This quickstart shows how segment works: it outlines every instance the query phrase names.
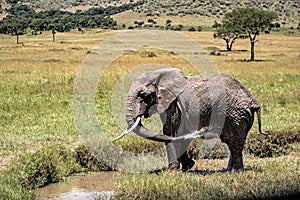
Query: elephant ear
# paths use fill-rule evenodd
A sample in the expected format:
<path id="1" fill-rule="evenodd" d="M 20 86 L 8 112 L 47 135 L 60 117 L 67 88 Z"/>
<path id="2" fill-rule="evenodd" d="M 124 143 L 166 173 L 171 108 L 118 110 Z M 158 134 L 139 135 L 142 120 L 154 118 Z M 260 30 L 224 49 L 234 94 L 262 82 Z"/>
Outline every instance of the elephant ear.
<path id="1" fill-rule="evenodd" d="M 178 96 L 182 93 L 187 85 L 187 79 L 185 75 L 180 70 L 173 68 L 165 68 L 158 70 L 154 71 L 154 72 L 159 74 L 156 79 L 154 84 L 156 85 L 158 91 L 157 92 L 157 104 L 158 102 L 157 109 L 159 113 L 160 113 L 164 112 L 177 97 Z"/>

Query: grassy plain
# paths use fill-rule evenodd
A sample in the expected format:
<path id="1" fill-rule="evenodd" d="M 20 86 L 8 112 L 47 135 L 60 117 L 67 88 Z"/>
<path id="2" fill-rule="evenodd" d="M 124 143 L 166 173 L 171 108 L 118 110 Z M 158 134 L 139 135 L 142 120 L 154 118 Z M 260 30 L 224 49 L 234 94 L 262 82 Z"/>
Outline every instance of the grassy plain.
<path id="1" fill-rule="evenodd" d="M 83 34 L 73 33 L 57 34 L 56 43 L 51 42 L 51 33 L 45 33 L 39 36 L 26 35 L 21 37 L 24 46 L 15 44 L 15 37 L 1 35 L 0 74 L 1 99 L 0 103 L 1 107 L 1 126 L 0 124 L 1 138 L 0 153 L 2 158 L 1 161 L 1 166 L 5 166 L 10 159 L 26 152 L 35 151 L 40 148 L 54 143 L 58 144 L 75 145 L 79 142 L 73 122 L 71 106 L 72 102 L 73 81 L 81 64 L 85 57 L 87 51 L 91 51 L 95 45 L 99 43 L 113 33 L 97 33 L 96 32 Z"/>
<path id="2" fill-rule="evenodd" d="M 12 174 L 7 174 L 6 170 L 11 168 L 11 163 L 21 157 L 26 153 L 32 153 L 38 150 L 55 145 L 61 145 L 72 150 L 82 143 L 77 133 L 73 120 L 72 104 L 74 80 L 81 65 L 88 53 L 104 40 L 117 33 L 117 31 L 101 31 L 93 30 L 82 33 L 75 32 L 65 33 L 57 33 L 56 42 L 52 43 L 51 32 L 46 32 L 39 36 L 26 35 L 19 38 L 25 45 L 17 45 L 15 37 L 0 35 L 0 153 L 1 179 L 15 188 L 16 183 L 7 178 Z M 298 36 L 274 35 L 260 35 L 256 44 L 256 62 L 248 62 L 249 54 L 249 41 L 240 39 L 234 46 L 232 52 L 225 52 L 225 43 L 221 40 L 213 39 L 211 31 L 198 33 L 184 32 L 196 41 L 209 53 L 219 53 L 219 56 L 211 55 L 219 72 L 233 75 L 248 87 L 256 98 L 261 102 L 263 129 L 269 129 L 274 133 L 284 134 L 288 133 L 299 134 L 300 128 L 300 60 L 299 55 L 300 41 Z M 201 197 L 205 198 L 211 195 L 216 198 L 226 193 L 228 198 L 234 198 L 238 196 L 254 198 L 271 194 L 283 194 L 286 189 L 291 188 L 290 192 L 299 191 L 299 161 L 299 146 L 295 145 L 290 155 L 269 159 L 258 159 L 246 154 L 246 167 L 250 170 L 235 174 L 225 174 L 215 173 L 200 177 L 189 174 L 176 174 L 165 172 L 158 175 L 153 174 L 141 175 L 125 175 L 116 185 L 117 197 L 122 198 L 137 198 L 152 197 L 157 199 L 162 198 L 171 198 L 180 194 L 188 195 L 187 191 L 191 192 L 192 196 L 179 196 L 183 198 Z M 96 99 L 97 116 L 103 130 L 112 138 L 118 135 L 121 129 L 114 121 L 111 113 L 110 100 L 113 89 L 119 78 L 135 66 L 147 63 L 158 63 L 183 69 L 187 74 L 194 74 L 193 70 L 187 62 L 173 54 L 156 50 L 150 50 L 153 56 L 149 56 L 149 51 L 142 50 L 135 52 L 130 52 L 114 61 L 107 71 L 98 88 Z M 138 152 L 146 152 L 161 145 L 130 136 L 117 143 L 123 148 Z M 209 161 L 205 159 L 198 162 L 195 169 L 199 169 L 204 172 L 211 170 L 216 171 L 225 167 L 225 160 L 215 160 Z M 257 134 L 257 127 L 256 122 L 250 133 L 250 137 Z M 182 179 L 193 184 L 181 185 L 185 183 Z M 170 192 L 170 186 L 178 188 Z M 237 190 L 244 184 L 242 191 Z M 267 176 L 269 182 L 264 182 Z M 270 193 L 262 193 L 268 190 Z M 23 192 L 22 188 L 17 191 Z M 250 190 L 250 194 L 245 194 Z M 225 178 L 228 182 L 224 183 Z"/>

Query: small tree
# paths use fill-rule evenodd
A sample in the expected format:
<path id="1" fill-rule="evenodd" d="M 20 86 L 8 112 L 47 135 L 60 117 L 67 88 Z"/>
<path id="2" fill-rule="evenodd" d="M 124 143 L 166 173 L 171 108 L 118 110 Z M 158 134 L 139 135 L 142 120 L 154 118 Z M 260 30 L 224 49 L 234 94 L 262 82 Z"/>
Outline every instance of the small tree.
<path id="1" fill-rule="evenodd" d="M 232 49 L 232 47 L 235 41 L 240 38 L 245 38 L 246 32 L 241 27 L 234 25 L 233 25 L 226 23 L 221 23 L 215 22 L 213 26 L 216 30 L 213 36 L 215 37 L 213 38 L 217 38 L 225 40 L 226 44 L 226 47 L 227 51 L 231 51 Z"/>
<path id="2" fill-rule="evenodd" d="M 56 32 L 55 29 L 52 29 L 52 41 L 55 42 L 55 36 Z"/>
<path id="3" fill-rule="evenodd" d="M 277 18 L 277 16 L 275 12 L 265 11 L 259 9 L 253 8 L 238 8 L 240 9 L 236 9 L 231 12 L 225 14 L 223 22 L 226 26 L 234 26 L 232 25 L 238 26 L 246 30 L 250 41 L 251 47 L 251 52 L 250 61 L 254 61 L 254 47 L 256 42 L 257 42 L 256 38 L 259 34 L 259 33 L 269 29 L 271 26 L 272 21 Z"/>
<path id="4" fill-rule="evenodd" d="M 4 18 L 1 22 L 1 32 L 5 33 L 6 34 L 10 34 L 14 36 L 16 36 L 17 40 L 17 44 L 20 44 L 19 39 L 19 35 L 22 35 L 26 33 L 26 29 L 28 28 L 28 23 L 24 20 L 17 17 L 11 16 Z"/>
<path id="5" fill-rule="evenodd" d="M 166 29 L 169 29 L 171 26 L 172 20 L 168 19 L 166 21 Z"/>

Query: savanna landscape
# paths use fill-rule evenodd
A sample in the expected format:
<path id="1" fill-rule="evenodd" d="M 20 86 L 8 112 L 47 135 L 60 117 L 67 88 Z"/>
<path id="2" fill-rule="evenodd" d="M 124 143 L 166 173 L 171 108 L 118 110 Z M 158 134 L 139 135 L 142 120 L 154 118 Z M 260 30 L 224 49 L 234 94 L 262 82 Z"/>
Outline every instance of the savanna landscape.
<path id="1" fill-rule="evenodd" d="M 231 75 L 242 82 L 251 92 L 261 104 L 263 129 L 270 130 L 269 137 L 259 134 L 256 120 L 248 135 L 244 151 L 244 171 L 222 173 L 227 161 L 227 149 L 220 141 L 209 151 L 204 152 L 197 138 L 189 148 L 189 153 L 197 162 L 190 171 L 184 173 L 165 170 L 148 173 L 121 173 L 114 187 L 114 199 L 270 199 L 297 198 L 300 192 L 300 113 L 300 34 L 297 28 L 299 20 L 299 5 L 293 1 L 280 1 L 276 4 L 269 1 L 257 1 L 274 11 L 279 10 L 279 19 L 273 20 L 281 25 L 267 34 L 260 33 L 255 44 L 255 61 L 249 61 L 250 53 L 250 43 L 248 38 L 236 40 L 231 51 L 227 51 L 225 41 L 213 36 L 215 31 L 212 27 L 214 21 L 220 21 L 226 10 L 220 8 L 231 8 L 235 1 L 197 1 L 191 4 L 181 6 L 180 1 L 153 1 L 153 7 L 149 7 L 149 0 L 132 9 L 116 13 L 110 17 L 117 22 L 115 28 L 92 27 L 56 32 L 54 41 L 52 27 L 39 34 L 32 34 L 29 26 L 19 37 L 19 44 L 16 43 L 16 35 L 9 33 L 0 35 L 0 146 L 0 199 L 38 199 L 37 189 L 54 182 L 64 181 L 66 177 L 76 173 L 96 171 L 111 171 L 116 169 L 96 159 L 85 145 L 74 124 L 73 101 L 73 90 L 77 74 L 84 61 L 99 44 L 116 35 L 128 31 L 129 27 L 136 29 L 153 27 L 170 29 L 181 24 L 184 28 L 179 32 L 197 42 L 214 63 L 218 72 Z M 157 63 L 183 70 L 186 75 L 193 75 L 198 73 L 189 63 L 178 55 L 158 49 L 138 49 L 129 52 L 116 59 L 106 70 L 99 83 L 95 97 L 95 108 L 99 124 L 107 137 L 111 140 L 124 130 L 117 125 L 112 114 L 111 101 L 115 86 L 120 78 L 137 66 L 152 63 Z M 115 143 L 123 150 L 137 153 L 147 153 L 163 148 L 162 144 L 137 137 L 132 134 Z M 63 1 L 82 9 L 87 1 Z M 195 9 L 200 7 L 214 8 L 210 12 L 202 14 Z M 31 5 L 36 10 L 47 9 L 46 3 Z M 11 1 L 5 1 L 2 7 L 3 17 L 5 8 L 12 6 Z M 169 7 L 177 8 L 178 14 L 170 15 Z M 150 12 L 157 11 L 161 7 L 165 11 L 160 15 Z M 191 14 L 187 12 L 188 5 L 193 5 L 191 11 L 196 12 Z M 108 6 L 108 2 L 103 1 L 99 6 Z M 120 1 L 116 1 L 116 6 L 124 5 Z M 58 9 L 71 8 L 69 4 Z M 250 1 L 245 1 L 248 7 Z"/>

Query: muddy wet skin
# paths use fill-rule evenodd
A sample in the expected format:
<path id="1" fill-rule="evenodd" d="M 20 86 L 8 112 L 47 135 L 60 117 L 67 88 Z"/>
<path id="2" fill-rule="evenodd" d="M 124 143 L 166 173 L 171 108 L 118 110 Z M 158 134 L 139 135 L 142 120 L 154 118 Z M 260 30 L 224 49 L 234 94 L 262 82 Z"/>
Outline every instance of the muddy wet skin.
<path id="1" fill-rule="evenodd" d="M 47 200 L 45 199 L 52 200 L 82 200 L 105 199 L 111 199 L 114 189 L 114 184 L 119 175 L 118 173 L 114 172 L 94 172 L 96 173 L 80 174 L 75 175 L 69 177 L 63 182 L 52 184 L 48 186 L 38 189 L 38 199 Z"/>

